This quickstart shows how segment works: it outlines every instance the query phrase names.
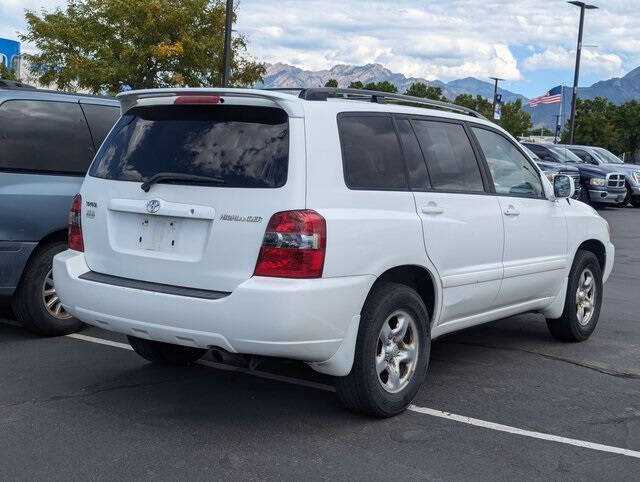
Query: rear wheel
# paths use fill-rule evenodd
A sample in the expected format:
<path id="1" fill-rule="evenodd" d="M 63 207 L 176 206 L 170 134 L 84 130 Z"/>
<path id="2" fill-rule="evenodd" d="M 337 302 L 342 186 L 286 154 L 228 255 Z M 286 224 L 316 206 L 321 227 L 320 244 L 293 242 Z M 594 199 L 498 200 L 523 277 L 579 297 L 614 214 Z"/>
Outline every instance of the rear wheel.
<path id="1" fill-rule="evenodd" d="M 409 405 L 425 379 L 430 353 L 429 315 L 421 297 L 412 289 L 405 285 L 394 283 L 381 283 L 368 298 L 363 309 L 359 329 L 353 366 L 351 372 L 346 377 L 336 377 L 335 384 L 338 397 L 347 408 L 353 411 L 379 417 L 389 417 L 402 412 Z"/>
<path id="2" fill-rule="evenodd" d="M 64 335 L 78 331 L 83 327 L 83 323 L 74 318 L 63 309 L 54 284 L 52 273 L 52 261 L 54 256 L 67 248 L 67 242 L 59 241 L 41 247 L 34 253 L 25 270 L 21 281 L 12 301 L 13 311 L 18 321 L 27 329 L 37 334 L 47 336 L 57 336 Z"/>
<path id="3" fill-rule="evenodd" d="M 569 277 L 564 310 L 560 318 L 547 320 L 547 325 L 550 332 L 554 337 L 562 341 L 575 342 L 583 341 L 589 338 L 597 324 L 601 308 L 603 289 L 601 268 L 597 258 L 591 251 L 579 250 L 576 255 Z"/>
<path id="4" fill-rule="evenodd" d="M 204 355 L 208 350 L 165 343 L 128 336 L 127 338 L 129 343 L 135 352 L 143 358 L 151 362 L 161 364 L 186 366 L 194 363 Z"/>

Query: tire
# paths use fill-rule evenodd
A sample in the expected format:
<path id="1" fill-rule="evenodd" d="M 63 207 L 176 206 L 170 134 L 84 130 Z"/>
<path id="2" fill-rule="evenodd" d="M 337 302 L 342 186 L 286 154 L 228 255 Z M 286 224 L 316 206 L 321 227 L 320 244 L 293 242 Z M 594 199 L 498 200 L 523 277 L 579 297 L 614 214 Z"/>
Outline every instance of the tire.
<path id="1" fill-rule="evenodd" d="M 619 204 L 617 206 L 622 208 L 627 207 L 627 206 L 631 200 L 632 196 L 632 192 L 630 187 L 628 183 L 625 184 L 626 194 L 624 200 Z"/>
<path id="2" fill-rule="evenodd" d="M 603 286 L 602 281 L 602 269 L 596 256 L 591 251 L 579 250 L 576 255 L 569 277 L 564 310 L 560 318 L 547 320 L 547 325 L 550 332 L 557 339 L 568 342 L 579 342 L 587 340 L 593 332 L 598 322 L 602 303 Z M 582 303 L 591 302 L 592 307 L 587 317 L 588 310 L 583 309 L 583 318 L 581 322 L 579 316 L 578 297 L 582 298 Z M 590 274 L 592 278 L 591 289 L 583 289 Z M 585 294 L 586 298 L 582 297 L 581 293 Z"/>
<path id="3" fill-rule="evenodd" d="M 369 296 L 362 311 L 353 366 L 348 376 L 335 378 L 335 386 L 338 397 L 345 407 L 352 411 L 382 418 L 394 416 L 405 410 L 412 400 L 424 381 L 430 357 L 430 343 L 429 314 L 421 297 L 411 288 L 403 284 L 384 282 L 377 286 Z M 381 340 L 384 336 L 382 330 L 383 326 L 387 327 L 385 332 L 393 334 L 400 324 L 407 327 L 405 337 L 400 340 L 396 334 L 396 340 L 383 346 Z M 398 360 L 412 351 L 415 357 L 413 363 Z M 379 372 L 376 366 L 387 366 Z M 398 378 L 393 377 L 391 373 L 396 373 Z"/>
<path id="4" fill-rule="evenodd" d="M 127 336 L 128 342 L 136 353 L 143 358 L 153 363 L 168 365 L 186 366 L 194 363 L 204 355 L 208 350 L 171 344 L 150 340 L 143 339 L 131 336 Z"/>
<path id="5" fill-rule="evenodd" d="M 83 328 L 84 324 L 66 313 L 59 303 L 51 275 L 53 256 L 67 249 L 67 242 L 57 241 L 38 248 L 26 266 L 18 288 L 12 300 L 12 306 L 14 314 L 23 327 L 34 333 L 45 336 L 60 336 L 76 332 Z M 52 304 L 48 309 L 47 304 Z"/>
<path id="6" fill-rule="evenodd" d="M 640 196 L 632 196 L 631 201 L 632 206 L 636 208 L 640 208 Z"/>
<path id="7" fill-rule="evenodd" d="M 584 186 L 582 186 L 578 199 L 580 201 L 588 205 L 591 205 L 591 202 L 589 194 L 587 188 Z"/>

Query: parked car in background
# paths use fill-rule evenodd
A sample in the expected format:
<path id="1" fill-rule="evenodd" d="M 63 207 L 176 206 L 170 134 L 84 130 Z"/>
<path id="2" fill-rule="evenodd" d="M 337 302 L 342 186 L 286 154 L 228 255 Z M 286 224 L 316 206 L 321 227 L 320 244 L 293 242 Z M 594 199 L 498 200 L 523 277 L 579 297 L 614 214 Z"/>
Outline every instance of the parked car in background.
<path id="1" fill-rule="evenodd" d="M 546 176 L 552 184 L 554 177 L 558 174 L 562 174 L 570 176 L 573 179 L 575 188 L 575 192 L 573 196 L 574 199 L 581 199 L 582 194 L 582 190 L 580 172 L 578 168 L 569 164 L 560 164 L 556 162 L 550 162 L 544 161 L 536 154 L 525 145 L 521 144 L 523 150 L 527 153 Z"/>
<path id="2" fill-rule="evenodd" d="M 70 249 L 54 257 L 54 277 L 64 308 L 84 322 L 127 335 L 132 350 L 153 363 L 192 364 L 209 350 L 302 360 L 319 372 L 334 376 L 338 396 L 349 409 L 381 417 L 397 414 L 409 405 L 426 377 L 432 339 L 482 323 L 530 311 L 544 313 L 551 335 L 566 341 L 585 341 L 597 326 L 604 288 L 615 258 L 607 221 L 581 202 L 563 202 L 573 193 L 571 177 L 556 174 L 552 185 L 509 133 L 465 107 L 381 92 L 342 90 L 346 98 L 329 98 L 335 89 L 299 89 L 289 92 L 248 89 L 201 89 L 132 90 L 119 95 L 123 115 L 100 148 L 70 211 Z"/>
<path id="3" fill-rule="evenodd" d="M 580 182 L 582 189 L 579 199 L 586 203 L 597 205 L 618 205 L 622 203 L 626 195 L 624 174 L 607 166 L 598 166 L 586 163 L 565 147 L 551 144 L 531 143 L 522 143 L 546 162 L 557 163 L 564 166 L 571 165 L 580 171 Z"/>
<path id="4" fill-rule="evenodd" d="M 119 104 L 114 99 L 41 90 L 10 82 L 3 82 L 0 86 L 0 296 L 10 297 L 15 317 L 29 330 L 44 335 L 61 335 L 77 330 L 83 325 L 64 310 L 59 300 L 53 281 L 51 268 L 53 256 L 67 248 L 68 211 L 74 194 L 78 191 L 92 158 L 110 129 L 119 117 Z"/>
<path id="5" fill-rule="evenodd" d="M 630 203 L 635 207 L 640 207 L 640 165 L 627 164 L 618 157 L 606 149 L 599 147 L 571 145 L 566 147 L 586 163 L 601 166 L 605 166 L 623 173 L 625 175 L 626 187 L 626 194 L 625 198 L 620 206 L 625 206 Z"/>

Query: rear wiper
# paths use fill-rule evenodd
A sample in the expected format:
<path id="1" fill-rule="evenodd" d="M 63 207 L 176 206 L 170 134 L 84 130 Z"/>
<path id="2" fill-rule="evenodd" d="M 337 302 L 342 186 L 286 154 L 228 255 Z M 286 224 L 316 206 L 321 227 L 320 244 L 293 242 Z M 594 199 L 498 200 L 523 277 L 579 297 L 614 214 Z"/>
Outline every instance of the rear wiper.
<path id="1" fill-rule="evenodd" d="M 151 177 L 140 186 L 143 191 L 149 192 L 152 185 L 163 181 L 182 181 L 208 184 L 224 184 L 225 180 L 215 177 L 203 176 L 180 173 L 162 172 L 156 174 Z"/>

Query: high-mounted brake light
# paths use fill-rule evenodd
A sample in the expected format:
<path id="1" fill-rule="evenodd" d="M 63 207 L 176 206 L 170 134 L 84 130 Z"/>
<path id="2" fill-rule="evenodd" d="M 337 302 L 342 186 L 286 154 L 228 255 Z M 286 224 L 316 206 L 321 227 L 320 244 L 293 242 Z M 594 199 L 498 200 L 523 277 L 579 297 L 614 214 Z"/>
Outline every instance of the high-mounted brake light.
<path id="1" fill-rule="evenodd" d="M 192 105 L 211 104 L 215 104 L 224 103 L 224 99 L 220 96 L 214 95 L 184 95 L 182 96 L 178 96 L 175 98 L 174 105 Z"/>
<path id="2" fill-rule="evenodd" d="M 68 248 L 77 251 L 84 252 L 84 246 L 81 222 L 81 216 L 82 198 L 80 194 L 76 194 L 73 199 L 68 219 Z"/>
<path id="3" fill-rule="evenodd" d="M 290 278 L 320 278 L 323 272 L 326 244 L 326 223 L 324 218 L 313 210 L 297 210 L 280 212 L 273 215 L 267 226 L 254 274 L 260 276 Z"/>

